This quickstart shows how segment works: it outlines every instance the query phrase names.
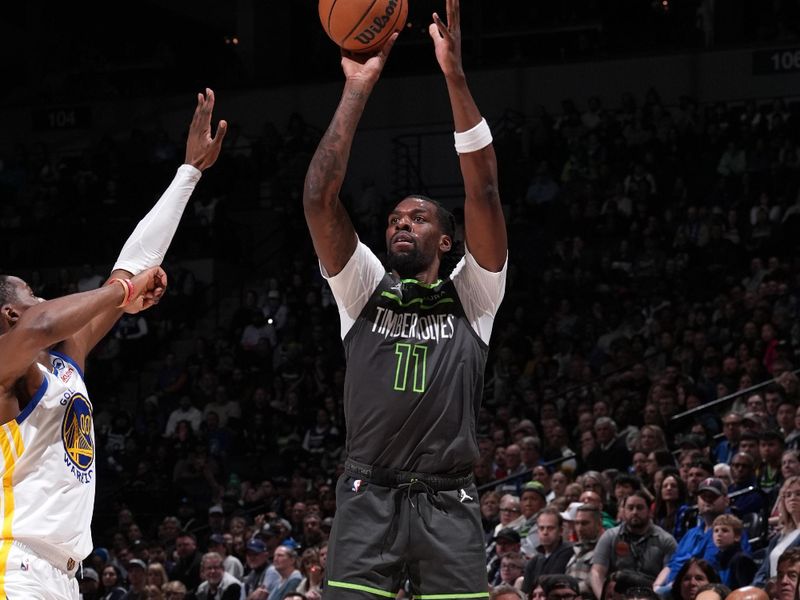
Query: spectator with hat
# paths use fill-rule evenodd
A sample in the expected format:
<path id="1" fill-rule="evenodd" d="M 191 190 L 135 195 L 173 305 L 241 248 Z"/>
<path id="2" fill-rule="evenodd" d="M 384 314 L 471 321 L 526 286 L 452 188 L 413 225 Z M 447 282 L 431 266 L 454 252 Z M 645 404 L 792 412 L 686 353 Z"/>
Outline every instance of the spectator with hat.
<path id="1" fill-rule="evenodd" d="M 665 567 L 676 548 L 676 542 L 672 536 L 652 522 L 649 498 L 643 491 L 636 491 L 625 499 L 622 509 L 623 523 L 604 532 L 596 544 L 589 578 L 590 586 L 596 598 L 602 598 L 606 578 L 610 573 L 623 569 L 633 570 L 652 577 Z"/>
<path id="2" fill-rule="evenodd" d="M 573 577 L 563 574 L 554 574 L 545 576 L 541 578 L 541 585 L 545 596 L 545 600 L 574 600 L 580 597 L 579 585 L 577 580 Z"/>
<path id="3" fill-rule="evenodd" d="M 225 528 L 225 516 L 223 507 L 219 504 L 214 504 L 208 510 L 208 526 L 212 533 L 222 533 Z"/>
<path id="4" fill-rule="evenodd" d="M 235 556 L 228 553 L 228 546 L 226 540 L 225 535 L 218 533 L 214 533 L 209 538 L 208 547 L 208 551 L 218 553 L 223 559 L 223 567 L 225 572 L 228 573 L 238 580 L 242 580 L 244 573 L 244 567 L 240 560 Z"/>
<path id="5" fill-rule="evenodd" d="M 78 581 L 80 595 L 82 600 L 99 600 L 100 596 L 100 590 L 99 575 L 95 569 L 88 567 L 77 570 L 76 577 Z"/>
<path id="6" fill-rule="evenodd" d="M 267 544 L 262 540 L 256 537 L 249 540 L 246 546 L 246 562 L 248 571 L 243 580 L 246 597 L 249 600 L 255 600 L 258 596 L 254 593 L 260 590 L 273 589 L 279 580 L 279 577 L 274 569 L 270 570 L 268 550 Z"/>
<path id="7" fill-rule="evenodd" d="M 530 481 L 523 486 L 520 501 L 521 514 L 517 519 L 510 523 L 509 527 L 516 529 L 520 534 L 522 541 L 521 549 L 524 555 L 528 557 L 533 556 L 539 543 L 537 528 L 537 515 L 547 504 L 546 493 L 543 485 L 537 481 Z"/>
<path id="8" fill-rule="evenodd" d="M 147 600 L 147 596 L 145 589 L 147 582 L 147 565 L 143 560 L 136 558 L 129 561 L 126 566 L 127 571 L 129 588 L 122 600 Z"/>
<path id="9" fill-rule="evenodd" d="M 690 558 L 702 558 L 712 564 L 717 564 L 719 551 L 713 542 L 713 523 L 717 516 L 729 512 L 729 501 L 725 484 L 718 478 L 708 477 L 699 484 L 697 498 L 699 523 L 695 527 L 688 529 L 674 553 L 668 564 L 658 575 L 653 587 L 660 593 L 668 591 L 671 587 L 676 575 Z M 742 532 L 741 545 L 745 552 L 750 553 L 751 549 L 746 532 Z"/>
<path id="10" fill-rule="evenodd" d="M 500 569 L 502 560 L 507 554 L 520 552 L 521 538 L 518 531 L 510 527 L 507 527 L 500 530 L 494 537 L 494 544 L 493 555 L 489 560 L 487 564 L 487 573 L 489 585 L 494 586 L 499 585 L 501 581 Z"/>
<path id="11" fill-rule="evenodd" d="M 573 553 L 565 568 L 565 573 L 578 579 L 581 594 L 584 600 L 590 600 L 594 597 L 589 582 L 589 575 L 591 568 L 594 551 L 600 536 L 603 532 L 602 521 L 602 512 L 598 507 L 588 504 L 579 504 L 575 511 L 574 528 L 577 539 L 572 548 Z"/>

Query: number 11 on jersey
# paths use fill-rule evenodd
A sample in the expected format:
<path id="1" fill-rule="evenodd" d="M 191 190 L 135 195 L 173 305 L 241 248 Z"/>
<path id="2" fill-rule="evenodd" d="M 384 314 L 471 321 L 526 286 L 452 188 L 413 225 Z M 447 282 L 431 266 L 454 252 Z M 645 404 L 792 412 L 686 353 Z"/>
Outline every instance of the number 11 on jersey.
<path id="1" fill-rule="evenodd" d="M 418 393 L 424 392 L 426 388 L 426 378 L 427 346 L 419 344 L 395 343 L 395 353 L 397 356 L 397 362 L 394 386 L 394 390 L 399 391 L 407 391 L 409 383 L 409 370 L 413 364 L 413 371 L 411 374 L 411 379 L 412 391 Z"/>

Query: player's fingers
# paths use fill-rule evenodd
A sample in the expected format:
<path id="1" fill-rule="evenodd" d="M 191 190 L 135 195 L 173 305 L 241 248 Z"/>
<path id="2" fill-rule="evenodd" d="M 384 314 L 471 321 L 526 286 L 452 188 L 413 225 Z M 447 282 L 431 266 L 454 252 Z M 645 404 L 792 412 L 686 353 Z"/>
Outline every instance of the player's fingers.
<path id="1" fill-rule="evenodd" d="M 384 60 L 387 58 L 399 36 L 399 32 L 394 32 L 389 38 L 382 47 L 380 52 L 381 56 Z"/>
<path id="2" fill-rule="evenodd" d="M 460 0 L 447 0 L 447 18 L 448 28 L 452 31 L 457 30 L 460 26 Z"/>
<path id="3" fill-rule="evenodd" d="M 215 137 L 212 139 L 212 143 L 217 146 L 220 146 L 226 134 L 228 125 L 226 120 L 220 120 L 217 129 Z"/>
<path id="4" fill-rule="evenodd" d="M 445 38 L 449 36 L 449 31 L 447 25 L 442 21 L 440 17 L 437 13 L 433 13 L 433 18 L 434 24 L 429 28 L 429 32 L 435 40 L 434 33 L 438 32 L 440 38 Z M 431 27 L 435 27 L 435 31 L 431 31 Z"/>

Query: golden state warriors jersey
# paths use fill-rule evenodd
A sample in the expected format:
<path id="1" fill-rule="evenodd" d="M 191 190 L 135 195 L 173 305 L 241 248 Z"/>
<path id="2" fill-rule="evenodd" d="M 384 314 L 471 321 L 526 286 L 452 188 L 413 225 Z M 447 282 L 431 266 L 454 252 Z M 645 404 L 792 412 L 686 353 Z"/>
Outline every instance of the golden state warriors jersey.
<path id="1" fill-rule="evenodd" d="M 51 371 L 39 364 L 45 378 L 36 394 L 16 419 L 0 426 L 0 449 L 2 453 L 2 475 L 0 566 L 0 574 L 4 573 L 12 541 L 20 542 L 59 569 L 70 571 L 92 551 L 91 526 L 95 492 L 94 435 L 92 410 L 81 370 L 68 356 L 50 351 Z"/>

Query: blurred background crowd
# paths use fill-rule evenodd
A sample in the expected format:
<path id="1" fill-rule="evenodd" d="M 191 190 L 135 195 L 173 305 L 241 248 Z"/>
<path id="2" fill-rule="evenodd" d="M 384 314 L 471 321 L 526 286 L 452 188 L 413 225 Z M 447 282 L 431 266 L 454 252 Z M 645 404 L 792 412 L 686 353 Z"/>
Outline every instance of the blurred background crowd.
<path id="1" fill-rule="evenodd" d="M 687 600 L 755 584 L 773 599 L 794 600 L 800 568 L 800 324 L 797 317 L 800 298 L 800 101 L 791 95 L 705 104 L 687 96 L 669 104 L 654 90 L 610 99 L 587 93 L 529 113 L 496 115 L 492 121 L 511 245 L 507 294 L 494 328 L 478 432 L 480 453 L 474 472 L 486 537 L 487 581 L 495 593 L 550 600 L 672 597 Z M 84 599 L 178 598 L 319 599 L 324 585 L 326 542 L 336 510 L 334 484 L 344 465 L 343 365 L 337 309 L 318 269 L 303 218 L 299 190 L 325 118 L 294 113 L 286 123 L 267 122 L 256 135 L 231 127 L 223 154 L 198 187 L 170 252 L 168 298 L 152 311 L 123 318 L 92 356 L 86 370 L 95 412 L 98 493 L 93 530 L 96 548 L 79 573 Z M 38 295 L 49 298 L 98 286 L 131 225 L 151 205 L 182 160 L 184 141 L 157 127 L 98 137 L 76 153 L 60 154 L 39 140 L 21 142 L 0 160 L 0 250 L 4 269 L 24 277 Z M 398 200 L 382 182 L 367 179 L 348 183 L 343 194 L 362 239 L 381 252 L 383 215 Z M 750 28 L 717 28 L 724 40 L 795 39 L 789 25 L 798 3 L 779 2 L 770 10 L 750 6 Z M 702 26 L 663 25 L 687 8 L 665 2 L 639 25 L 638 43 L 710 45 Z M 608 11 L 568 2 L 547 18 L 564 26 L 608 18 Z M 564 46 L 596 56 L 626 39 L 613 29 L 601 37 L 569 37 Z M 242 223 L 251 210 L 270 215 L 259 236 Z M 72 236 L 66 219 L 77 219 L 93 236 Z M 208 258 L 234 267 L 207 269 Z M 690 13 L 697 17 L 706 3 L 694 3 Z"/>

